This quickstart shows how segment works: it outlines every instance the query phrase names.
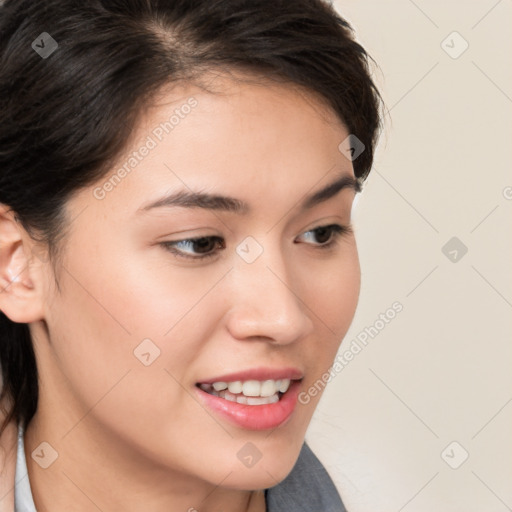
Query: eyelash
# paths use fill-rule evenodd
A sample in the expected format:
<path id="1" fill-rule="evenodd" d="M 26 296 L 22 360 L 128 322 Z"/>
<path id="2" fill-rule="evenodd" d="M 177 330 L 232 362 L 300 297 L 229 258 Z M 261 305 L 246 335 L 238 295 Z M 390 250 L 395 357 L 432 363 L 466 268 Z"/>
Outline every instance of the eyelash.
<path id="1" fill-rule="evenodd" d="M 215 236 L 205 236 L 203 237 L 192 238 L 174 241 L 163 242 L 158 245 L 164 246 L 164 249 L 170 252 L 179 258 L 191 260 L 205 260 L 217 255 L 216 250 L 199 256 L 191 256 L 173 247 L 177 244 L 185 242 L 192 243 L 207 240 L 216 239 L 216 241 L 224 242 L 222 238 Z M 323 225 L 304 232 L 306 233 L 314 232 L 324 229 L 328 229 L 332 234 L 330 241 L 316 246 L 316 248 L 325 251 L 334 248 L 341 238 L 353 234 L 352 226 L 333 224 Z"/>

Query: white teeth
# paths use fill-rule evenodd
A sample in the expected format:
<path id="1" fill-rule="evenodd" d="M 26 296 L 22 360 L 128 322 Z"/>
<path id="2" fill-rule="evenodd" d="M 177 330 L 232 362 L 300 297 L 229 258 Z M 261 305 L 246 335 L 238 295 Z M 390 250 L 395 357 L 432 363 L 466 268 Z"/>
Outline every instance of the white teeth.
<path id="1" fill-rule="evenodd" d="M 225 382 L 216 382 L 213 384 L 213 388 L 217 391 L 219 391 L 224 390 L 228 388 L 228 384 Z"/>
<path id="2" fill-rule="evenodd" d="M 274 403 L 278 401 L 279 399 L 278 395 L 276 394 L 273 395 L 269 397 L 248 397 L 247 400 L 248 405 L 262 405 Z"/>
<path id="3" fill-rule="evenodd" d="M 234 381 L 236 382 L 232 382 L 228 383 L 228 388 L 231 393 L 237 394 L 242 392 L 242 382 L 240 381 Z"/>
<path id="4" fill-rule="evenodd" d="M 222 391 L 224 392 L 219 392 L 219 396 L 221 396 L 228 401 L 237 402 L 237 397 L 233 394 L 226 390 Z"/>
<path id="5" fill-rule="evenodd" d="M 261 386 L 260 382 L 255 380 L 244 381 L 242 391 L 245 396 L 251 397 L 255 397 L 260 396 Z"/>
<path id="6" fill-rule="evenodd" d="M 279 391 L 283 393 L 285 393 L 288 389 L 290 385 L 290 379 L 283 379 L 279 387 Z"/>
<path id="7" fill-rule="evenodd" d="M 275 403 L 279 401 L 279 397 L 277 393 L 273 394 L 272 396 L 266 397 L 248 397 L 242 394 L 234 395 L 227 390 L 223 390 L 218 392 L 214 390 L 211 390 L 210 393 L 218 397 L 223 398 L 229 401 L 236 402 L 240 404 L 255 406 L 258 405 L 263 405 Z"/>
<path id="8" fill-rule="evenodd" d="M 212 384 L 200 384 L 200 388 L 217 396 L 223 396 L 221 392 L 226 391 L 228 400 L 237 401 L 240 403 L 249 403 L 238 399 L 242 397 L 261 398 L 274 397 L 279 392 L 286 393 L 290 386 L 291 379 L 283 379 L 275 380 L 269 379 L 264 381 L 251 380 L 245 381 L 235 381 L 231 382 L 219 381 Z M 234 397 L 232 395 L 242 395 Z"/>
<path id="9" fill-rule="evenodd" d="M 277 383 L 272 380 L 265 380 L 261 385 L 260 396 L 265 397 L 270 396 L 274 394 L 278 391 L 277 387 Z"/>

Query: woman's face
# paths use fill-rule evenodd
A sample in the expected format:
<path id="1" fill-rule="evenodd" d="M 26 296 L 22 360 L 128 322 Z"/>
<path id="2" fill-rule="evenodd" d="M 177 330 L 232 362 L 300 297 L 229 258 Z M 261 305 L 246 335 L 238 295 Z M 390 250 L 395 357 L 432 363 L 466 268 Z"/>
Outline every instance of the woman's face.
<path id="1" fill-rule="evenodd" d="M 44 330 L 41 322 L 31 325 L 40 372 L 40 403 L 36 417 L 39 425 L 53 425 L 54 443 L 80 461 L 93 441 L 97 454 L 109 449 L 104 465 L 114 460 L 194 478 L 232 488 L 247 489 L 272 487 L 293 468 L 320 395 L 305 395 L 330 367 L 355 313 L 360 287 L 360 270 L 354 233 L 319 226 L 349 226 L 354 187 L 345 186 L 308 203 L 308 198 L 343 177 L 354 178 L 352 163 L 337 147 L 350 135 L 336 117 L 314 98 L 299 93 L 289 85 L 256 85 L 218 78 L 223 94 L 211 94 L 191 85 L 162 95 L 155 107 L 147 109 L 134 143 L 106 177 L 75 195 L 67 204 L 70 225 L 59 275 L 60 293 L 48 274 Z M 194 193 L 229 196 L 232 200 L 186 198 Z M 184 195 L 174 204 L 160 199 L 180 192 Z M 247 395 L 270 395 L 264 401 Z M 220 397 L 212 396 L 214 381 Z M 243 201 L 247 209 L 234 207 Z"/>

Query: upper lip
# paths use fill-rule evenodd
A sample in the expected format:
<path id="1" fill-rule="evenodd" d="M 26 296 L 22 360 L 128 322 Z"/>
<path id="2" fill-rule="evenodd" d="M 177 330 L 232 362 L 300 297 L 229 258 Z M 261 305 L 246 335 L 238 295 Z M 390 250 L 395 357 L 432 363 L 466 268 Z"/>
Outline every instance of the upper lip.
<path id="1" fill-rule="evenodd" d="M 299 380 L 303 378 L 303 372 L 296 368 L 292 367 L 274 368 L 260 367 L 232 373 L 218 376 L 200 381 L 199 383 L 210 384 L 217 382 L 228 382 L 254 380 L 262 381 L 267 380 L 280 380 L 284 379 Z"/>

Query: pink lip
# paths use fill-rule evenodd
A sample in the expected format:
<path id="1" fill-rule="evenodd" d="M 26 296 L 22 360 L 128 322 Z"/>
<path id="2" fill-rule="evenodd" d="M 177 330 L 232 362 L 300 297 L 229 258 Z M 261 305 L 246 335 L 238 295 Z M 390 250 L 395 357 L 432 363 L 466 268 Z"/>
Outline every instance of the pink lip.
<path id="1" fill-rule="evenodd" d="M 284 379 L 299 380 L 303 378 L 303 372 L 296 368 L 291 367 L 278 369 L 274 369 L 261 367 L 238 372 L 237 372 L 202 380 L 199 383 L 213 384 L 215 382 L 228 382 L 254 380 L 264 381 L 265 380 L 280 380 Z"/>
<path id="2" fill-rule="evenodd" d="M 195 391 L 202 403 L 213 411 L 237 426 L 251 430 L 260 430 L 273 429 L 283 425 L 290 419 L 297 403 L 301 382 L 297 380 L 293 380 L 290 385 L 289 389 L 280 398 L 278 402 L 271 404 L 252 406 L 229 401 L 223 398 L 212 395 L 196 386 Z M 213 379 L 212 382 L 223 380 L 227 377 L 232 381 L 233 375 L 238 380 L 243 380 L 247 376 L 247 372 L 234 374 L 220 378 Z M 258 373 L 259 378 L 254 380 L 264 380 L 267 377 L 261 377 L 261 373 Z M 238 378 L 241 374 L 243 378 Z"/>

